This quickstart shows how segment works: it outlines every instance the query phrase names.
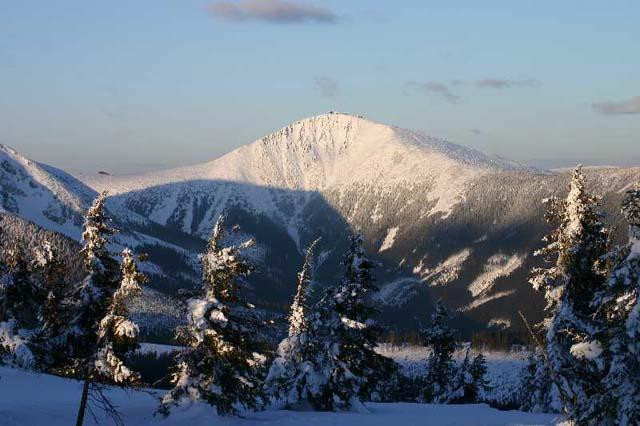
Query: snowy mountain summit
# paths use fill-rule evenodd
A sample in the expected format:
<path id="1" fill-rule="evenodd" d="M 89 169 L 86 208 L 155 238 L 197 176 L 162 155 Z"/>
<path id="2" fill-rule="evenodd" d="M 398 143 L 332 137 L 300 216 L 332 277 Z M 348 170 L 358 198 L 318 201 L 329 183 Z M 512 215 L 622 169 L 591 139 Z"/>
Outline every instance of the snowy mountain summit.
<path id="1" fill-rule="evenodd" d="M 389 179 L 403 179 L 405 173 L 413 171 L 420 173 L 425 161 L 429 161 L 432 174 L 460 165 L 481 169 L 497 168 L 510 169 L 517 167 L 515 163 L 489 157 L 478 151 L 450 143 L 421 133 L 369 121 L 361 116 L 333 112 L 297 121 L 250 144 L 246 145 L 210 162 L 164 171 L 111 179 L 103 175 L 91 178 L 91 182 L 96 186 L 103 180 L 113 186 L 117 181 L 120 191 L 145 186 L 151 178 L 156 178 L 156 184 L 198 179 L 215 179 L 292 189 L 318 190 L 336 185 L 384 175 Z M 126 183 L 130 183 L 132 187 L 127 188 Z"/>
<path id="2" fill-rule="evenodd" d="M 511 169 L 518 167 L 515 163 L 489 157 L 478 151 L 450 143 L 421 133 L 369 121 L 361 116 L 332 112 L 295 122 L 250 144 L 246 145 L 210 162 L 164 171 L 110 178 L 103 175 L 88 178 L 92 186 L 109 187 L 118 192 L 145 187 L 153 181 L 157 184 L 199 179 L 214 179 L 291 189 L 320 190 L 334 185 L 372 179 L 405 180 L 414 176 L 405 176 L 413 171 L 420 175 L 429 174 L 434 175 L 462 165 L 479 170 L 492 168 Z M 429 163 L 429 167 L 425 167 L 425 161 Z"/>
<path id="3" fill-rule="evenodd" d="M 430 212 L 446 215 L 452 206 L 461 199 L 464 186 L 470 179 L 491 171 L 517 169 L 519 165 L 503 160 L 489 157 L 480 152 L 412 131 L 373 122 L 359 116 L 333 112 L 298 121 L 260 139 L 209 162 L 163 171 L 123 176 L 109 176 L 101 174 L 84 178 L 85 182 L 96 190 L 108 189 L 113 195 L 122 194 L 170 184 L 210 181 L 239 183 L 262 187 L 296 191 L 344 192 L 355 186 L 375 187 L 376 191 L 393 191 L 398 187 L 414 188 L 418 185 L 430 190 L 430 200 L 436 203 Z"/>

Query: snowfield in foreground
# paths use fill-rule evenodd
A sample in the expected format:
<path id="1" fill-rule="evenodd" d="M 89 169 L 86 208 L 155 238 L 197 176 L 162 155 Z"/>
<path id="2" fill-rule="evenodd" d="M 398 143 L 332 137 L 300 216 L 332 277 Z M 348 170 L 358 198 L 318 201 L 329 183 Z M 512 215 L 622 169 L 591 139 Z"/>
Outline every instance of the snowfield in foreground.
<path id="1" fill-rule="evenodd" d="M 152 416 L 158 405 L 157 398 L 163 393 L 159 390 L 155 396 L 148 392 L 113 390 L 110 395 L 114 403 L 118 405 L 126 425 L 208 425 L 236 425 L 240 426 L 261 425 L 364 425 L 371 426 L 395 424 L 411 425 L 553 425 L 563 421 L 562 416 L 546 414 L 536 414 L 513 411 L 499 411 L 482 404 L 476 405 L 439 405 L 398 403 L 386 404 L 371 403 L 366 405 L 368 412 L 347 412 L 337 413 L 315 412 L 298 412 L 279 410 L 246 413 L 243 417 L 217 417 L 209 407 L 204 406 L 192 407 L 187 410 L 177 410 L 166 419 Z M 82 385 L 78 382 L 49 375 L 39 374 L 1 367 L 0 372 L 0 422 L 4 425 L 68 425 L 74 423 Z M 110 425 L 111 421 L 98 412 L 99 424 Z M 84 425 L 96 424 L 88 412 Z"/>

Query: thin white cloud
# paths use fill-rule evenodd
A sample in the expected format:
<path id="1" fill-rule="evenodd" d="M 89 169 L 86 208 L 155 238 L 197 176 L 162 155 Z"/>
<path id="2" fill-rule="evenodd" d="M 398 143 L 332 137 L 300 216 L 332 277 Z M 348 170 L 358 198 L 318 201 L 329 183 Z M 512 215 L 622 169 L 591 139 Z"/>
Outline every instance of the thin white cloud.
<path id="1" fill-rule="evenodd" d="M 627 100 L 617 102 L 609 101 L 605 102 L 595 103 L 592 106 L 594 110 L 602 114 L 606 114 L 610 115 L 617 114 L 640 114 L 640 95 L 635 97 Z"/>
<path id="2" fill-rule="evenodd" d="M 486 78 L 477 81 L 476 85 L 481 88 L 496 89 L 500 89 L 518 87 L 535 87 L 539 86 L 539 81 L 533 79 L 519 80 L 502 79 L 494 78 Z"/>
<path id="3" fill-rule="evenodd" d="M 323 6 L 305 2 L 281 0 L 243 0 L 235 1 L 221 0 L 213 3 L 209 6 L 209 10 L 212 15 L 218 18 L 236 22 L 253 21 L 263 21 L 278 24 L 303 23 L 307 22 L 320 23 L 337 23 L 337 17 L 335 13 Z"/>
<path id="4" fill-rule="evenodd" d="M 406 88 L 411 88 L 417 91 L 427 94 L 434 94 L 442 97 L 446 100 L 453 103 L 457 102 L 461 99 L 457 95 L 452 92 L 446 84 L 434 81 L 420 82 L 410 81 L 405 84 Z"/>

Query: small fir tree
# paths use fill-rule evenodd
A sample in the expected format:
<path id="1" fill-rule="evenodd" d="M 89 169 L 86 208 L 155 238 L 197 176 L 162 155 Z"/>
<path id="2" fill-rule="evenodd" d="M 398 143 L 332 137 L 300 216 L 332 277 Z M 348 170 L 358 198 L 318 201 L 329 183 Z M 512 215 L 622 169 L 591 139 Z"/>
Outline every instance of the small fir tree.
<path id="1" fill-rule="evenodd" d="M 431 322 L 430 326 L 420 331 L 422 339 L 424 345 L 431 347 L 431 353 L 428 360 L 427 374 L 425 380 L 426 385 L 421 399 L 426 402 L 443 403 L 448 402 L 452 397 L 453 392 L 452 389 L 455 376 L 455 364 L 452 358 L 453 354 L 457 347 L 456 341 L 453 333 L 446 323 L 448 317 L 448 313 L 443 303 L 440 300 L 436 305 L 435 311 L 431 318 Z"/>
<path id="2" fill-rule="evenodd" d="M 265 383 L 265 389 L 267 393 L 285 401 L 288 406 L 307 401 L 313 400 L 317 389 L 314 385 L 318 383 L 317 369 L 314 363 L 315 356 L 311 339 L 309 325 L 309 311 L 308 300 L 309 292 L 313 284 L 313 250 L 319 240 L 315 240 L 307 249 L 303 266 L 297 277 L 297 287 L 288 319 L 289 327 L 287 337 L 278 344 L 277 354 L 269 370 Z"/>
<path id="3" fill-rule="evenodd" d="M 520 410 L 531 412 L 552 412 L 552 407 L 551 394 L 553 385 L 548 367 L 545 362 L 543 352 L 541 348 L 536 348 L 529 357 L 527 365 L 523 370 L 521 377 L 520 396 L 519 398 Z"/>
<path id="4" fill-rule="evenodd" d="M 462 364 L 457 369 L 457 374 L 455 384 L 451 388 L 447 402 L 458 403 L 476 403 L 481 401 L 482 394 L 490 389 L 489 383 L 485 376 L 487 371 L 486 362 L 484 355 L 480 353 L 470 360 L 470 353 L 471 349 L 468 345 Z"/>
<path id="5" fill-rule="evenodd" d="M 138 326 L 127 318 L 128 314 L 126 303 L 131 297 L 141 294 L 142 290 L 141 285 L 147 281 L 147 277 L 138 270 L 136 262 L 130 249 L 126 248 L 122 253 L 122 278 L 120 286 L 112 296 L 107 313 L 100 322 L 98 333 L 98 348 L 94 364 L 98 379 L 121 385 L 130 385 L 138 383 L 140 378 L 139 374 L 132 371 L 123 363 L 127 354 L 139 348 L 137 340 L 139 330 Z"/>
<path id="6" fill-rule="evenodd" d="M 471 364 L 467 380 L 465 382 L 465 399 L 472 402 L 479 402 L 483 394 L 491 389 L 489 382 L 486 378 L 487 369 L 485 356 L 481 353 L 479 353 L 474 358 Z"/>

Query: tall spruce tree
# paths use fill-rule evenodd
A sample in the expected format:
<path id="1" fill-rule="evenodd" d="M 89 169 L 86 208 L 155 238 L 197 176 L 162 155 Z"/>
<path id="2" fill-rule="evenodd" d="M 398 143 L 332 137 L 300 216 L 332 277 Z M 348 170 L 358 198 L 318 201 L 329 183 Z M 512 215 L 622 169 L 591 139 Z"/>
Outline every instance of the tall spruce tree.
<path id="1" fill-rule="evenodd" d="M 431 353 L 428 359 L 427 371 L 425 381 L 426 385 L 421 398 L 424 402 L 444 403 L 449 402 L 455 394 L 454 383 L 456 371 L 453 359 L 453 354 L 457 347 L 454 335 L 452 331 L 447 325 L 448 313 L 444 304 L 440 301 L 437 302 L 435 311 L 431 317 L 431 323 L 428 327 L 421 330 L 421 336 L 423 344 L 431 348 Z"/>
<path id="2" fill-rule="evenodd" d="M 84 244 L 81 253 L 83 258 L 86 275 L 72 296 L 73 310 L 68 336 L 68 342 L 72 363 L 66 368 L 67 374 L 84 376 L 88 374 L 88 370 L 92 370 L 93 359 L 97 348 L 99 326 L 101 321 L 106 315 L 113 295 L 120 285 L 120 264 L 108 250 L 109 238 L 117 232 L 110 225 L 105 209 L 105 203 L 108 192 L 103 192 L 96 198 L 86 214 L 82 236 Z"/>
<path id="3" fill-rule="evenodd" d="M 313 284 L 313 251 L 319 240 L 315 240 L 307 249 L 302 269 L 297 275 L 297 285 L 295 294 L 288 318 L 288 336 L 278 344 L 277 354 L 269 370 L 265 383 L 265 389 L 268 394 L 283 400 L 289 406 L 307 401 L 313 401 L 319 389 L 316 385 L 320 382 L 318 378 L 317 366 L 314 362 L 315 358 L 313 337 L 310 332 L 308 298 L 310 289 Z"/>
<path id="4" fill-rule="evenodd" d="M 640 189 L 634 189 L 627 192 L 622 204 L 622 212 L 629 225 L 629 243 L 625 246 L 613 251 L 609 257 L 612 268 L 605 287 L 593 300 L 593 308 L 604 310 L 606 317 L 606 345 L 598 360 L 607 366 L 607 373 L 603 381 L 604 387 L 603 406 L 607 417 L 611 423 L 626 425 L 640 424 Z"/>
<path id="5" fill-rule="evenodd" d="M 223 246 L 224 216 L 221 216 L 215 225 L 205 253 L 201 257 L 203 276 L 199 294 L 188 301 L 189 311 L 189 325 L 178 330 L 177 339 L 187 347 L 179 354 L 173 376 L 174 387 L 163 399 L 160 410 L 163 414 L 168 415 L 172 406 L 195 401 L 201 401 L 216 407 L 219 415 L 234 414 L 241 408 L 256 409 L 262 403 L 262 395 L 260 371 L 265 358 L 261 353 L 263 345 L 256 340 L 257 329 L 261 322 L 254 313 L 254 307 L 243 300 L 239 293 L 239 280 L 254 269 L 242 256 L 242 251 L 254 243 L 250 240 L 238 246 Z"/>
<path id="6" fill-rule="evenodd" d="M 375 350 L 381 329 L 372 318 L 376 311 L 367 300 L 367 296 L 377 290 L 372 274 L 375 263 L 368 258 L 362 246 L 363 242 L 361 235 L 355 235 L 351 239 L 349 248 L 343 259 L 345 270 L 344 276 L 340 284 L 333 293 L 333 303 L 337 317 L 337 331 L 340 343 L 338 358 L 340 362 L 336 365 L 344 365 L 344 368 L 338 368 L 334 374 L 335 386 L 334 391 L 344 401 L 348 403 L 355 398 L 366 401 L 383 399 L 388 390 L 387 386 L 396 369 L 395 362 L 379 354 Z"/>
<path id="7" fill-rule="evenodd" d="M 305 354 L 301 364 L 304 374 L 297 383 L 302 385 L 303 397 L 317 410 L 331 410 L 349 408 L 376 397 L 382 399 L 391 375 L 395 372 L 395 362 L 376 353 L 375 348 L 380 330 L 371 317 L 375 310 L 367 303 L 366 296 L 375 289 L 371 273 L 374 263 L 368 259 L 362 247 L 362 239 L 359 235 L 351 238 L 349 249 L 343 259 L 345 274 L 339 285 L 326 290 L 324 295 L 309 314 L 305 334 Z"/>
<path id="8" fill-rule="evenodd" d="M 288 318 L 289 329 L 288 330 L 288 336 L 293 336 L 305 332 L 308 327 L 308 319 L 307 319 L 309 308 L 308 303 L 309 293 L 313 284 L 313 280 L 314 266 L 313 262 L 314 250 L 320 239 L 315 239 L 308 247 L 306 251 L 303 265 L 301 270 L 297 275 L 297 280 L 296 293 L 293 300 Z"/>
<path id="9" fill-rule="evenodd" d="M 96 198 L 86 214 L 82 236 L 84 244 L 81 253 L 83 257 L 86 276 L 71 297 L 71 320 L 67 329 L 63 331 L 69 351 L 70 362 L 60 372 L 82 378 L 84 382 L 76 425 L 82 426 L 90 394 L 113 419 L 119 419 L 118 413 L 96 382 L 107 382 L 123 386 L 130 384 L 137 375 L 122 364 L 120 356 L 135 342 L 135 325 L 127 320 L 121 320 L 125 311 L 122 304 L 132 286 L 129 282 L 138 280 L 137 269 L 133 265 L 134 277 L 123 275 L 119 263 L 109 250 L 109 238 L 117 232 L 110 226 L 105 207 L 107 192 L 105 191 Z M 125 275 L 131 270 L 132 266 L 125 257 L 123 266 Z"/>
<path id="10" fill-rule="evenodd" d="M 607 251 L 608 234 L 602 222 L 602 216 L 598 211 L 598 199 L 586 190 L 586 180 L 580 166 L 573 171 L 567 197 L 564 201 L 554 198 L 547 200 L 548 209 L 544 219 L 557 226 L 545 239 L 547 246 L 535 253 L 554 265 L 548 268 L 535 268 L 530 281 L 534 288 L 544 293 L 546 300 L 546 317 L 542 324 L 545 331 L 545 349 L 552 376 L 563 400 L 564 408 L 571 419 L 578 422 L 596 421 L 604 410 L 599 396 L 603 395 L 601 384 L 602 369 L 596 360 L 603 348 L 598 336 L 603 332 L 599 317 L 603 314 L 591 305 L 594 294 L 603 288 L 606 273 L 602 260 Z"/>

